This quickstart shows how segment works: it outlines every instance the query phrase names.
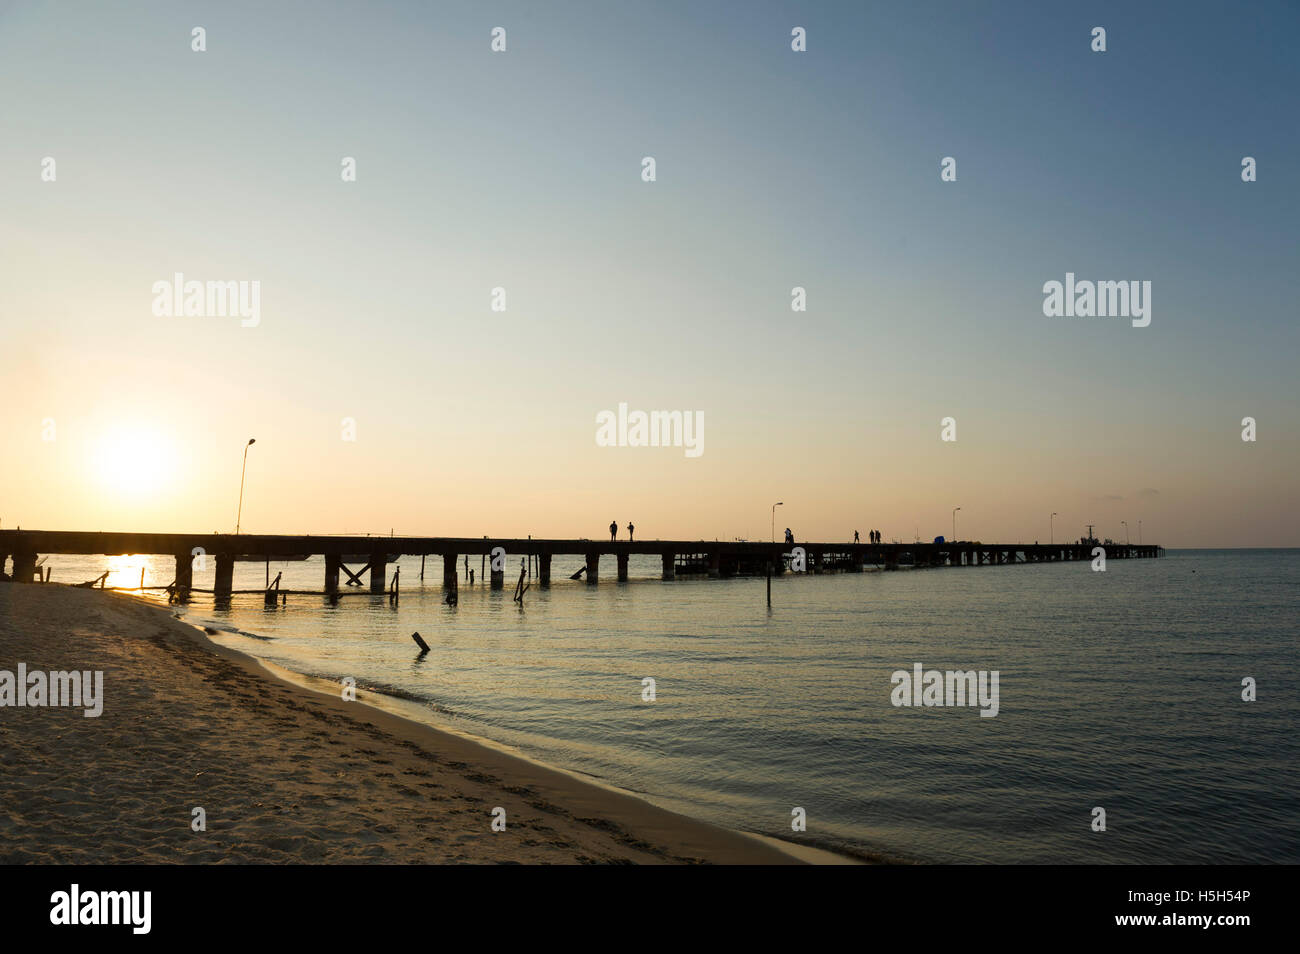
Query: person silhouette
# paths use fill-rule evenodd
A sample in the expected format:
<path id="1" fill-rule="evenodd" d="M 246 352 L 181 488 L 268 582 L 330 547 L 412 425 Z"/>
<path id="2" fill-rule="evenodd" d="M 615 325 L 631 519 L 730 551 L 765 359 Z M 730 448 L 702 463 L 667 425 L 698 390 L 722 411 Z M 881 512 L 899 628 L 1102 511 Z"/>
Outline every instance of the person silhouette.
<path id="1" fill-rule="evenodd" d="M 633 541 L 634 530 L 634 526 L 630 521 L 627 527 L 629 534 L 629 542 Z"/>
<path id="2" fill-rule="evenodd" d="M 787 527 L 785 530 L 785 542 L 788 544 L 794 544 L 794 538 L 790 528 Z"/>
<path id="3" fill-rule="evenodd" d="M 854 532 L 853 539 L 854 544 L 858 544 L 860 542 L 859 533 L 856 529 Z"/>
<path id="4" fill-rule="evenodd" d="M 611 535 L 611 542 L 616 541 L 617 531 L 618 527 L 616 521 L 611 521 L 609 528 Z"/>

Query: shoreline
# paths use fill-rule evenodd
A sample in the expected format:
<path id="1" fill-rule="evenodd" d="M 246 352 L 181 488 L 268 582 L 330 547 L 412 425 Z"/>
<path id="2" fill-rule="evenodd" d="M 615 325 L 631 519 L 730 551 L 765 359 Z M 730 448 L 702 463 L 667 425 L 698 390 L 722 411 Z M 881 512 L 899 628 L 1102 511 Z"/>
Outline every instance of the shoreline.
<path id="1" fill-rule="evenodd" d="M 152 601 L 120 593 L 22 584 L 0 586 L 0 669 L 24 661 L 32 668 L 105 670 L 105 712 L 96 720 L 62 709 L 0 711 L 6 771 L 0 773 L 0 862 L 208 863 L 225 861 L 443 863 L 720 863 L 725 864 L 860 863 L 819 848 L 720 827 L 664 809 L 625 792 L 372 705 L 360 689 L 355 703 L 305 683 L 307 679 L 210 640 L 202 629 Z M 142 789 L 131 765 L 107 770 L 94 756 L 104 743 L 120 749 L 126 741 L 159 788 Z M 78 823 L 61 829 L 116 827 L 115 836 L 52 845 L 50 826 L 74 813 Z M 158 724 L 156 708 L 134 704 L 161 697 L 177 710 L 172 725 Z M 7 769 L 16 747 L 35 771 L 21 779 Z M 207 832 L 191 832 L 191 807 L 203 806 L 208 818 Z M 491 831 L 493 807 L 506 809 L 506 831 Z M 69 780 L 81 758 L 88 756 L 86 778 Z M 216 799 L 206 778 L 214 775 L 224 782 Z M 262 782 L 242 777 L 251 765 L 261 769 Z M 346 812 L 358 827 L 337 827 Z M 179 755 L 188 766 L 168 772 Z"/>

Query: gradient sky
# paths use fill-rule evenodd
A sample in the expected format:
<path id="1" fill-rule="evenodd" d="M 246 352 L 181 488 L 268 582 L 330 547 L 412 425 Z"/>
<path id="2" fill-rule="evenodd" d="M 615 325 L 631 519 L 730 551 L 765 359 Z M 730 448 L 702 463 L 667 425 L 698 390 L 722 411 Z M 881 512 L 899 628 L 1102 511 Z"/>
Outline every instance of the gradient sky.
<path id="1" fill-rule="evenodd" d="M 962 539 L 1046 542 L 1051 511 L 1059 539 L 1097 532 L 1174 546 L 1298 546 L 1300 160 L 1300 13 L 1293 4 L 789 3 L 527 3 L 0 3 L 0 447 L 0 524 L 5 528 L 232 531 L 244 441 L 253 436 L 242 521 L 245 532 L 387 532 L 456 535 L 599 537 L 612 517 L 647 538 L 767 538 L 771 502 L 800 538 L 837 540 L 878 527 L 888 540 L 949 534 L 956 505 Z M 1042 285 L 1070 271 L 1085 279 L 1152 281 L 1153 321 L 1044 318 Z M 154 317 L 151 286 L 178 271 L 193 279 L 260 281 L 262 324 L 244 329 L 236 319 Z M 595 415 L 618 406 L 703 411 L 706 452 L 595 446 Z M 1242 156 L 1258 159 L 1258 182 L 1240 181 Z M 492 27 L 507 28 L 508 52 L 489 51 Z M 807 28 L 808 52 L 790 51 L 791 27 Z M 940 182 L 941 157 L 957 158 L 958 181 Z M 790 312 L 794 285 L 808 289 L 808 312 Z M 340 181 L 341 157 L 357 158 L 357 182 Z M 208 52 L 190 51 L 192 27 L 206 27 Z M 1092 27 L 1106 27 L 1108 52 L 1090 51 Z M 492 287 L 507 288 L 508 311 L 489 310 Z M 942 417 L 957 418 L 957 442 L 940 441 Z M 1242 417 L 1258 420 L 1258 442 L 1241 441 Z M 645 155 L 656 157 L 658 181 L 640 181 Z M 57 182 L 40 181 L 44 156 L 57 159 Z M 341 440 L 342 418 L 356 418 L 357 441 Z"/>

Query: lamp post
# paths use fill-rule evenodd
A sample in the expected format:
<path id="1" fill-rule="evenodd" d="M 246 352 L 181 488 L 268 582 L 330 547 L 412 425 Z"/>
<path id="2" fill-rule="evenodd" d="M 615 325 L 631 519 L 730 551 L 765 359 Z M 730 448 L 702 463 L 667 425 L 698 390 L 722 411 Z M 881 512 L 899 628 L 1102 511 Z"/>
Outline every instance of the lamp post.
<path id="1" fill-rule="evenodd" d="M 956 542 L 956 533 L 955 528 L 956 518 L 956 514 L 962 507 L 957 507 L 953 509 L 952 516 L 952 542 Z"/>
<path id="2" fill-rule="evenodd" d="M 1121 523 L 1125 528 L 1126 532 L 1126 546 L 1130 545 L 1129 544 L 1129 534 L 1127 522 L 1122 520 Z"/>
<path id="3" fill-rule="evenodd" d="M 241 468 L 241 484 L 239 502 L 239 506 L 237 514 L 237 522 L 236 535 L 239 535 L 242 516 L 242 498 L 244 487 L 244 479 L 246 468 L 248 449 L 251 445 L 255 443 L 255 439 L 249 439 L 244 449 L 243 460 L 243 465 Z"/>
<path id="4" fill-rule="evenodd" d="M 775 508 L 783 505 L 783 502 L 777 502 L 772 505 L 771 510 L 771 543 L 775 541 L 774 532 L 774 518 Z"/>
<path id="5" fill-rule="evenodd" d="M 1049 519 L 1049 545 L 1054 544 L 1054 517 L 1058 514 L 1054 511 Z"/>
<path id="6" fill-rule="evenodd" d="M 1139 546 L 1143 545 L 1142 544 L 1142 521 L 1140 520 L 1138 521 L 1139 527 Z"/>

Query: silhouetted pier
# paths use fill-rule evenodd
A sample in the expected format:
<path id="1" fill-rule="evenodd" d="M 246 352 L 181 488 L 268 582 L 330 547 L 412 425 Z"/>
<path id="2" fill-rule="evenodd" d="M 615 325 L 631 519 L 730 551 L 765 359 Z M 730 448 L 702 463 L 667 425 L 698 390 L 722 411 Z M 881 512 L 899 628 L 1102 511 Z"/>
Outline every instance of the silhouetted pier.
<path id="1" fill-rule="evenodd" d="M 715 578 L 788 572 L 792 566 L 810 573 L 861 572 L 869 565 L 879 568 L 1001 565 L 1091 560 L 1095 546 L 1104 546 L 1106 560 L 1161 557 L 1163 547 L 1109 543 L 1003 544 L 958 541 L 925 543 L 793 543 L 646 540 L 633 542 L 585 539 L 538 539 L 153 533 L 0 530 L 0 567 L 12 555 L 14 580 L 27 583 L 37 579 L 37 565 L 42 555 L 169 555 L 175 557 L 175 580 L 169 589 L 184 600 L 193 588 L 193 565 L 198 559 L 215 561 L 214 597 L 220 602 L 232 596 L 234 562 L 251 557 L 272 562 L 311 554 L 325 557 L 323 594 L 338 595 L 341 575 L 356 586 L 368 572 L 370 594 L 385 593 L 387 565 L 397 556 L 421 557 L 421 579 L 425 557 L 442 558 L 444 588 L 458 585 L 457 561 L 480 555 L 483 568 L 489 558 L 497 557 L 488 582 L 494 588 L 503 588 L 506 559 L 524 557 L 535 561 L 538 584 L 549 587 L 554 556 L 580 556 L 587 585 L 599 584 L 601 557 L 613 557 L 617 581 L 627 581 L 630 556 L 659 556 L 664 580 L 694 574 Z M 354 571 L 348 563 L 363 564 Z"/>

